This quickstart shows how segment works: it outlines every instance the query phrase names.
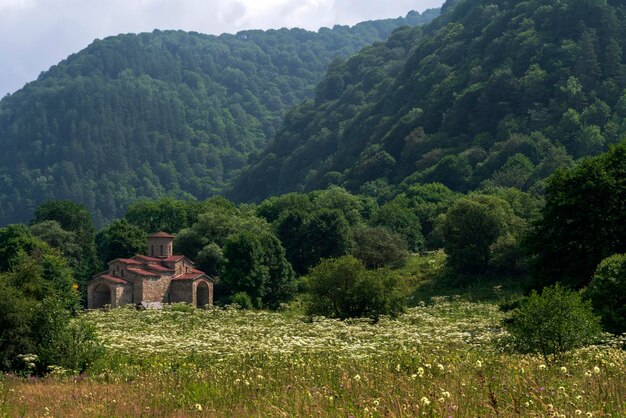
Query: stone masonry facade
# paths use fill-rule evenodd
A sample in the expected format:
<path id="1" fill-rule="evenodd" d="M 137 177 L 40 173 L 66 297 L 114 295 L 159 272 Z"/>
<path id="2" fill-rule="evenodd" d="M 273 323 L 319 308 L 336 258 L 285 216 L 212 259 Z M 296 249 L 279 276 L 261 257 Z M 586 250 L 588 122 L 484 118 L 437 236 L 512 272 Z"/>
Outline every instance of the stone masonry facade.
<path id="1" fill-rule="evenodd" d="M 110 261 L 107 270 L 92 277 L 87 288 L 89 309 L 94 309 L 109 305 L 115 307 L 131 304 L 162 303 L 170 303 L 185 302 L 201 308 L 213 304 L 213 289 L 215 280 L 196 268 L 191 260 L 181 255 L 173 255 L 173 244 L 174 236 L 159 231 L 148 238 L 146 255 L 136 255 L 129 259 L 120 258 Z"/>

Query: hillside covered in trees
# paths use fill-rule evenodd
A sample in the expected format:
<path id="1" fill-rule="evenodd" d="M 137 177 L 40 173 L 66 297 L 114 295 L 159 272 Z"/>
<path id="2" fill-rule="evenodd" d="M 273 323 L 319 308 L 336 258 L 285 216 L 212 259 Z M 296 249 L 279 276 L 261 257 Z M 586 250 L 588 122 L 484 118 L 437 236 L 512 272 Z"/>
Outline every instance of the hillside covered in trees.
<path id="1" fill-rule="evenodd" d="M 0 108 L 0 224 L 26 221 L 38 203 L 50 199 L 68 199 L 85 204 L 99 224 L 121 214 L 130 203 L 141 197 L 154 198 L 165 195 L 203 199 L 215 193 L 244 165 L 249 153 L 260 151 L 279 127 L 287 109 L 313 95 L 315 86 L 335 58 L 349 56 L 368 44 L 384 39 L 398 26 L 417 25 L 431 21 L 440 11 L 430 10 L 420 14 L 412 11 L 404 18 L 364 22 L 352 27 L 342 26 L 311 32 L 299 29 L 242 32 L 232 35 L 213 36 L 175 31 L 121 35 L 99 40 L 55 66 L 19 91 L 2 99 Z"/>
<path id="2" fill-rule="evenodd" d="M 626 134 L 626 53 L 625 7 L 622 2 L 592 0 L 528 1 L 467 0 L 444 4 L 442 15 L 423 29 L 404 28 L 395 32 L 386 42 L 374 44 L 344 62 L 335 62 L 316 90 L 315 98 L 303 102 L 289 113 L 283 126 L 264 152 L 250 160 L 250 165 L 233 185 L 230 195 L 234 199 L 260 201 L 268 196 L 294 191 L 308 191 L 334 184 L 375 197 L 387 196 L 416 183 L 439 182 L 456 191 L 464 192 L 484 187 L 503 186 L 541 192 L 546 175 L 580 157 L 599 154 Z"/>

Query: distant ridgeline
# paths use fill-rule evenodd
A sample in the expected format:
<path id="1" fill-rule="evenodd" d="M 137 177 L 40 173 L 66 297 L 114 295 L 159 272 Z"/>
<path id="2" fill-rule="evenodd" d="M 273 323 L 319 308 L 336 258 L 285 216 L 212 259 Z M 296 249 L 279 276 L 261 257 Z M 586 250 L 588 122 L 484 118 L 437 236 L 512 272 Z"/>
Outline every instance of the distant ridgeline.
<path id="1" fill-rule="evenodd" d="M 464 192 L 486 186 L 502 186 L 541 191 L 543 179 L 558 167 L 569 165 L 574 159 L 599 153 L 626 135 L 626 7 L 623 2 L 614 0 L 568 0 L 550 1 L 466 0 L 445 3 L 441 17 L 422 29 L 405 28 L 395 32 L 387 41 L 367 48 L 344 62 L 336 61 L 317 88 L 315 98 L 303 102 L 288 114 L 284 125 L 262 153 L 253 157 L 230 191 L 230 197 L 239 200 L 256 200 L 290 191 L 306 191 L 337 183 L 350 190 L 375 196 L 387 195 L 399 187 L 416 182 L 440 182 L 455 190 Z"/>
<path id="2" fill-rule="evenodd" d="M 289 108 L 314 94 L 315 87 L 334 59 L 351 55 L 366 45 L 385 39 L 398 26 L 426 24 L 439 14 L 439 9 L 421 13 L 411 12 L 404 18 L 364 22 L 353 27 L 339 26 L 314 32 L 299 29 L 241 32 L 235 35 L 212 36 L 176 31 L 121 35 L 98 41 L 55 66 L 14 94 L 3 98 L 0 107 L 0 225 L 28 220 L 37 204 L 47 199 L 68 199 L 84 204 L 92 213 L 97 225 L 122 214 L 127 205 L 141 197 L 153 198 L 162 196 L 206 198 L 222 188 L 245 163 L 249 154 L 263 149 L 267 139 L 274 136 Z"/>

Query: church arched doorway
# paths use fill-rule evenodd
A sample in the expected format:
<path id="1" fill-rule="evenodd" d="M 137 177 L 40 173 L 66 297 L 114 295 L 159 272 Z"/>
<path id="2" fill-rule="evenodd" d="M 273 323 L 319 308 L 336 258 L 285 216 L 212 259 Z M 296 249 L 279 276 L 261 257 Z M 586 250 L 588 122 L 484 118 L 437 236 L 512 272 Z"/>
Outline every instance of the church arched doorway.
<path id="1" fill-rule="evenodd" d="M 102 283 L 96 286 L 93 292 L 93 304 L 92 308 L 96 309 L 101 308 L 106 305 L 111 305 L 111 289 L 106 284 Z"/>
<path id="2" fill-rule="evenodd" d="M 206 282 L 201 282 L 197 285 L 196 292 L 196 306 L 199 308 L 205 308 L 209 303 L 209 288 Z"/>

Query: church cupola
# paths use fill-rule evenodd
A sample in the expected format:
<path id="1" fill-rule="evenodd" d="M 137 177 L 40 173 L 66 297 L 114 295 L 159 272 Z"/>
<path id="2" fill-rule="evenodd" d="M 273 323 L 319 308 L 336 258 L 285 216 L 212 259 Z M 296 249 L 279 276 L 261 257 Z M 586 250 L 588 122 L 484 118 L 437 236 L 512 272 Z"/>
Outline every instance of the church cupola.
<path id="1" fill-rule="evenodd" d="M 171 235 L 164 232 L 158 232 L 153 234 L 148 237 L 148 242 L 147 255 L 153 257 L 168 257 L 172 256 L 173 252 L 173 241 L 175 237 Z"/>

